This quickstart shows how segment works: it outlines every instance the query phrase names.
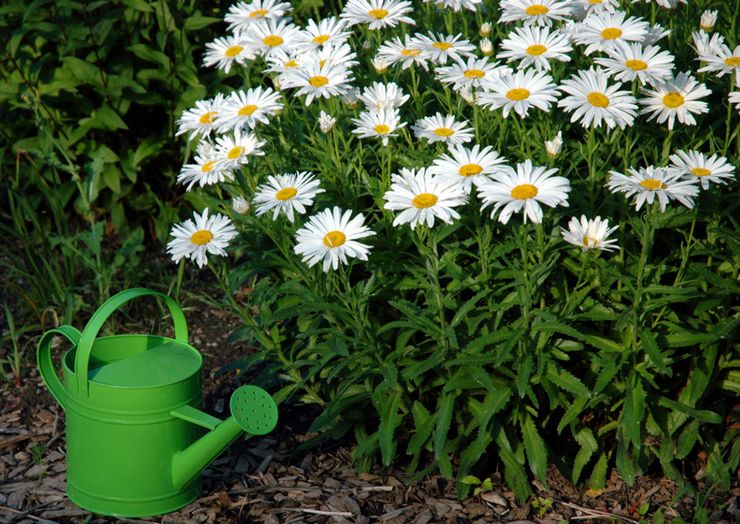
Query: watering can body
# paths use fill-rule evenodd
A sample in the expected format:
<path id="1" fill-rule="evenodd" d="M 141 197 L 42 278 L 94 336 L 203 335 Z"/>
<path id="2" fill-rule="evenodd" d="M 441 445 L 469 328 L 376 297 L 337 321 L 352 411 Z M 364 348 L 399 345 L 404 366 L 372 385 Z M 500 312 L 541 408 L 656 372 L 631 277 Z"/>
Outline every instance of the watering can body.
<path id="1" fill-rule="evenodd" d="M 241 412 L 224 422 L 201 411 L 201 354 L 188 344 L 185 319 L 176 303 L 167 296 L 146 289 L 131 289 L 114 296 L 95 313 L 82 333 L 67 325 L 44 333 L 38 348 L 39 370 L 50 391 L 66 412 L 67 451 L 67 491 L 71 500 L 81 507 L 100 514 L 131 517 L 151 516 L 176 510 L 193 501 L 201 492 L 200 471 L 247 429 L 250 434 L 265 434 L 273 428 L 277 420 L 277 411 L 270 395 L 255 386 L 242 386 L 232 397 L 232 411 Z M 97 337 L 98 332 L 109 315 L 128 300 L 145 295 L 154 295 L 164 300 L 170 310 L 175 326 L 175 338 L 150 335 L 120 335 Z M 51 340 L 58 335 L 66 337 L 73 346 L 62 358 L 64 384 L 55 374 L 51 356 Z"/>

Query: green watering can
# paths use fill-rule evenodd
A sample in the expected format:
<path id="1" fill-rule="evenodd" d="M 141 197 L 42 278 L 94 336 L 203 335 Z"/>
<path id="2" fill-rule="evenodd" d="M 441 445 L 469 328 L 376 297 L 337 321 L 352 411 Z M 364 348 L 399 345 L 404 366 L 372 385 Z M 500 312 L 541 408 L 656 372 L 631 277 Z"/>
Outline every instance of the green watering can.
<path id="1" fill-rule="evenodd" d="M 230 400 L 231 417 L 223 421 L 199 410 L 202 400 L 200 371 L 203 360 L 200 353 L 187 343 L 187 325 L 182 311 L 174 300 L 164 294 L 138 287 L 124 291 L 107 300 L 94 314 L 82 333 L 68 325 L 47 331 L 40 340 L 36 355 L 41 375 L 51 393 L 66 412 L 67 454 L 67 492 L 70 499 L 81 507 L 99 514 L 127 517 L 143 517 L 171 512 L 193 502 L 201 493 L 200 472 L 241 434 L 262 435 L 271 431 L 277 423 L 277 406 L 266 390 L 253 386 L 242 386 L 235 391 Z M 160 336 L 136 334 L 96 337 L 108 317 L 128 301 L 143 296 L 156 296 L 166 303 L 174 323 L 175 339 Z M 75 346 L 63 356 L 64 384 L 57 375 L 51 357 L 51 341 L 57 334 L 65 337 Z"/>

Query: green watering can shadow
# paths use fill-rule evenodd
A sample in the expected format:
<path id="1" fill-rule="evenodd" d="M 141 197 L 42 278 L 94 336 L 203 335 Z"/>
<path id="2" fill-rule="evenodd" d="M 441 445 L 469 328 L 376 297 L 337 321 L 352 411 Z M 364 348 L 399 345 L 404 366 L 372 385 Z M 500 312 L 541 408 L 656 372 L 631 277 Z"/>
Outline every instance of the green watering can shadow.
<path id="1" fill-rule="evenodd" d="M 45 384 L 66 413 L 67 459 L 67 492 L 70 499 L 82 508 L 101 514 L 126 517 L 143 517 L 171 512 L 193 502 L 201 493 L 200 472 L 241 434 L 264 435 L 276 426 L 278 415 L 276 404 L 267 392 L 255 386 L 242 386 L 235 391 L 230 400 L 231 417 L 223 421 L 198 410 L 202 403 L 201 378 L 202 357 L 198 351 L 187 343 L 187 324 L 182 311 L 175 301 L 164 294 L 143 288 L 125 290 L 110 298 L 94 314 L 82 333 L 68 325 L 47 331 L 40 340 L 37 351 L 39 369 Z M 171 313 L 175 334 L 174 339 L 160 336 L 136 334 L 96 337 L 107 318 L 128 301 L 143 296 L 154 296 L 163 300 Z M 51 342 L 58 334 L 66 338 L 74 345 L 62 358 L 64 384 L 56 374 L 51 355 Z"/>

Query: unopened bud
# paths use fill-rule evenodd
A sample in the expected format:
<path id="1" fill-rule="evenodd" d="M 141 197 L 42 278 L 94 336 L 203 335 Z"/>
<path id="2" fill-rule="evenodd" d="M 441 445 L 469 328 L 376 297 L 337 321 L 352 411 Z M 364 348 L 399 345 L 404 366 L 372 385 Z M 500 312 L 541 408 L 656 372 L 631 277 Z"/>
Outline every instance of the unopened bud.
<path id="1" fill-rule="evenodd" d="M 377 73 L 382 74 L 386 72 L 388 68 L 388 64 L 387 60 L 381 57 L 376 57 L 372 59 L 372 63 Z"/>
<path id="2" fill-rule="evenodd" d="M 251 206 L 249 202 L 241 196 L 233 198 L 232 203 L 232 207 L 233 211 L 241 215 L 244 215 L 250 212 Z"/>
<path id="3" fill-rule="evenodd" d="M 713 30 L 717 20 L 718 12 L 717 10 L 705 10 L 702 14 L 700 20 L 700 27 L 703 31 L 708 32 L 714 31 Z"/>
<path id="4" fill-rule="evenodd" d="M 489 37 L 492 31 L 492 24 L 488 22 L 484 22 L 480 27 L 479 33 L 481 37 Z"/>
<path id="5" fill-rule="evenodd" d="M 563 143 L 562 137 L 562 133 L 563 132 L 559 131 L 555 138 L 550 141 L 545 141 L 545 145 L 547 153 L 549 157 L 553 158 L 557 157 L 560 153 L 562 149 Z"/>
<path id="6" fill-rule="evenodd" d="M 322 132 L 326 134 L 331 132 L 336 122 L 336 118 L 335 118 L 321 110 L 319 118 L 319 125 Z"/>
<path id="7" fill-rule="evenodd" d="M 481 51 L 485 56 L 489 56 L 493 54 L 493 49 L 492 42 L 487 38 L 483 38 L 480 43 L 480 47 Z"/>

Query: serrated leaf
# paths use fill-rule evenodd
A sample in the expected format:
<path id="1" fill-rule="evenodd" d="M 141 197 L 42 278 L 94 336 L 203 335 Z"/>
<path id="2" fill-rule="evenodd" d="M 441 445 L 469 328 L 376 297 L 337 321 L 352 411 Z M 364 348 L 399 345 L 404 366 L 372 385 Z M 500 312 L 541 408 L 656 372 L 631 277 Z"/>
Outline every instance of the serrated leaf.
<path id="1" fill-rule="evenodd" d="M 632 442 L 635 447 L 639 448 L 642 444 L 641 439 L 641 433 L 642 419 L 644 415 L 644 406 L 646 394 L 639 379 L 635 379 L 632 384 L 628 386 L 626 393 L 620 424 L 624 431 L 625 436 Z"/>
<path id="2" fill-rule="evenodd" d="M 402 397 L 401 391 L 395 391 L 388 399 L 384 394 L 383 403 L 380 412 L 380 417 L 379 434 L 378 439 L 383 465 L 390 465 L 394 455 L 395 447 L 395 442 L 393 438 L 396 426 L 398 422 L 398 411 Z"/>
<path id="3" fill-rule="evenodd" d="M 533 474 L 539 479 L 544 482 L 546 481 L 547 455 L 547 451 L 543 440 L 539 433 L 533 420 L 529 415 L 525 415 L 524 419 L 521 423 L 521 429 L 525 448 L 527 455 L 529 466 Z"/>
<path id="4" fill-rule="evenodd" d="M 549 380 L 562 389 L 581 397 L 588 398 L 592 395 L 589 390 L 583 383 L 583 382 L 565 369 L 552 362 L 548 366 L 546 375 Z"/>
<path id="5" fill-rule="evenodd" d="M 606 453 L 602 453 L 599 458 L 592 471 L 588 484 L 591 489 L 596 490 L 600 490 L 604 488 L 606 483 L 607 465 L 607 458 Z"/>
<path id="6" fill-rule="evenodd" d="M 659 371 L 665 372 L 667 368 L 666 363 L 662 355 L 659 347 L 651 331 L 645 328 L 639 328 L 640 341 L 646 352 Z"/>
<path id="7" fill-rule="evenodd" d="M 447 438 L 452 418 L 455 399 L 455 395 L 451 394 L 444 394 L 440 396 L 437 407 L 437 422 L 434 437 L 434 450 L 435 458 L 440 459 L 445 452 L 445 447 L 447 442 Z"/>

